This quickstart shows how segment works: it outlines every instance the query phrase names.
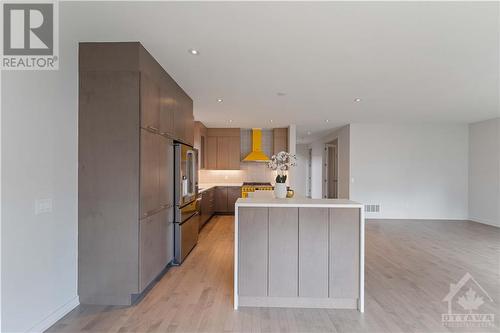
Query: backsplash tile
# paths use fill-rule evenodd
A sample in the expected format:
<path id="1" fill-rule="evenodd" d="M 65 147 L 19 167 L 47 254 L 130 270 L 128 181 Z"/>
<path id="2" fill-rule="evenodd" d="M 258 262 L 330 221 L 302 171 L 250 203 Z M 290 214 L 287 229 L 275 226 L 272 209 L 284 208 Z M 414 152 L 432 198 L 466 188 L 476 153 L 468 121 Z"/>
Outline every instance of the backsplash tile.
<path id="1" fill-rule="evenodd" d="M 266 163 L 246 162 L 240 164 L 240 170 L 199 170 L 199 183 L 227 183 L 250 182 L 269 182 L 274 183 L 275 176 L 275 172 L 268 168 Z"/>

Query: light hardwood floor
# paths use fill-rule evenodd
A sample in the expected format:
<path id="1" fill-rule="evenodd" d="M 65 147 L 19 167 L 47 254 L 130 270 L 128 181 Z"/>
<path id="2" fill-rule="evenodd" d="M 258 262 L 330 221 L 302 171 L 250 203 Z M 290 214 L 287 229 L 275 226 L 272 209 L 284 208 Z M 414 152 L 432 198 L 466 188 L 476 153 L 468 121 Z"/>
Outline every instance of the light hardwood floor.
<path id="1" fill-rule="evenodd" d="M 138 305 L 127 307 L 79 306 L 47 331 L 50 332 L 268 332 L 487 332 L 498 332 L 500 315 L 500 229 L 471 222 L 407 221 L 366 221 L 366 306 L 364 314 L 350 310 L 260 308 L 241 308 L 236 312 L 232 307 L 233 267 L 233 216 L 215 217 L 202 231 L 199 243 L 182 266 L 172 268 L 154 287 Z M 448 328 L 441 325 L 441 314 L 447 312 L 447 305 L 442 300 L 448 292 L 450 283 L 455 283 L 467 272 L 471 273 L 496 303 L 491 303 L 485 298 L 479 312 L 495 314 L 495 327 L 483 328 Z M 455 299 L 454 308 L 461 310 Z"/>

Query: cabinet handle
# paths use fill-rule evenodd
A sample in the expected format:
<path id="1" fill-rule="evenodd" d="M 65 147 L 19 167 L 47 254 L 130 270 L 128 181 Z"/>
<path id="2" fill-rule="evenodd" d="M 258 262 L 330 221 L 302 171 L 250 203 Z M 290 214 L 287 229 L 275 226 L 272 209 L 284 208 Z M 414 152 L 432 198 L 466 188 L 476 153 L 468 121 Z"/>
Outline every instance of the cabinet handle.
<path id="1" fill-rule="evenodd" d="M 153 130 L 151 131 L 159 132 L 159 129 L 155 127 L 151 126 L 147 126 L 148 129 Z"/>

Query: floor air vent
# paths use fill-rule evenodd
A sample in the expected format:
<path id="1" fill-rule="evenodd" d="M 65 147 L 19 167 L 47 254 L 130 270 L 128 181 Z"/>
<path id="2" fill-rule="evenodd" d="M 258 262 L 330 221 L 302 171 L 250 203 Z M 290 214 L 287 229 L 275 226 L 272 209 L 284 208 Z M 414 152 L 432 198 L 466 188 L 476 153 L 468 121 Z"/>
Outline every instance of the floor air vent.
<path id="1" fill-rule="evenodd" d="M 365 212 L 376 213 L 380 212 L 380 205 L 376 204 L 378 205 L 365 205 Z"/>

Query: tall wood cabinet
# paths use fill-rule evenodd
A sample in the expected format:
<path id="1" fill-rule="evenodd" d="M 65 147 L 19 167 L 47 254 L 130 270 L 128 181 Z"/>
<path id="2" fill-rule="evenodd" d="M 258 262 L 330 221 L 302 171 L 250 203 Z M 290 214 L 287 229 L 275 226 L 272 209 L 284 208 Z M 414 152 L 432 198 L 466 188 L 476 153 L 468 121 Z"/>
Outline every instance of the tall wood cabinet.
<path id="1" fill-rule="evenodd" d="M 79 238 L 78 292 L 82 304 L 131 305 L 165 268 L 173 258 L 173 139 L 193 144 L 192 100 L 162 68 L 140 43 L 81 43 L 79 50 Z"/>
<path id="2" fill-rule="evenodd" d="M 288 152 L 289 151 L 288 146 L 288 128 L 274 128 L 273 131 L 273 154 L 276 154 L 282 151 Z"/>

